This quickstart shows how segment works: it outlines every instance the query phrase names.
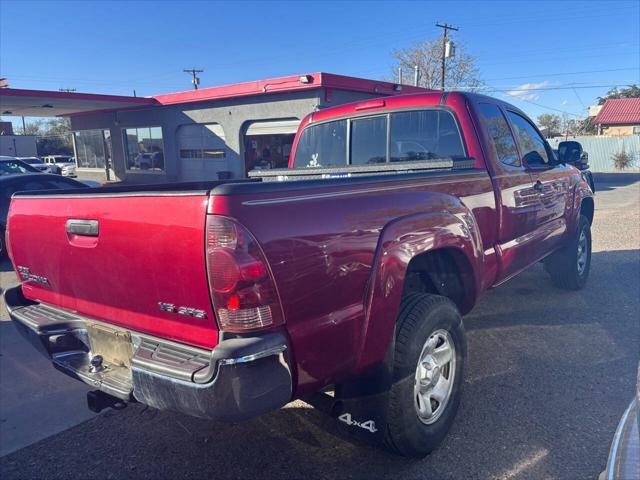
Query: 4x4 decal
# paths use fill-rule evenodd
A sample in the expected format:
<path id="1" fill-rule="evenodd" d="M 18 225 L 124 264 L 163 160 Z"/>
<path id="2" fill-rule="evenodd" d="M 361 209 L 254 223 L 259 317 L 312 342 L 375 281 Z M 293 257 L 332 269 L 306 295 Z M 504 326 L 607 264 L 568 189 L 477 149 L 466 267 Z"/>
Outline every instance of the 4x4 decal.
<path id="1" fill-rule="evenodd" d="M 375 425 L 375 421 L 371 420 L 367 420 L 363 422 L 359 422 L 353 419 L 350 413 L 344 413 L 338 417 L 339 420 L 345 423 L 350 426 L 360 427 L 372 433 L 376 433 L 378 431 Z"/>

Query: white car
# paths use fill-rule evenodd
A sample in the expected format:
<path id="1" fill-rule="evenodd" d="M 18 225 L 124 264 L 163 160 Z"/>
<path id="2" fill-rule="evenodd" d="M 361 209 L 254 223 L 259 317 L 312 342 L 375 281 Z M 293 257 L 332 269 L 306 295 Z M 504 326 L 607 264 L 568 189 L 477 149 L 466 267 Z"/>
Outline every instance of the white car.
<path id="1" fill-rule="evenodd" d="M 37 157 L 17 157 L 18 159 L 23 161 L 23 162 L 27 163 L 38 170 L 43 173 L 54 173 L 54 169 L 49 165 L 47 165 L 44 161 Z"/>
<path id="2" fill-rule="evenodd" d="M 49 156 L 45 156 L 43 159 L 46 164 L 58 170 L 52 173 L 57 173 L 64 176 L 73 177 L 77 177 L 76 170 L 76 165 L 74 160 L 72 156 L 60 155 L 51 155 Z"/>

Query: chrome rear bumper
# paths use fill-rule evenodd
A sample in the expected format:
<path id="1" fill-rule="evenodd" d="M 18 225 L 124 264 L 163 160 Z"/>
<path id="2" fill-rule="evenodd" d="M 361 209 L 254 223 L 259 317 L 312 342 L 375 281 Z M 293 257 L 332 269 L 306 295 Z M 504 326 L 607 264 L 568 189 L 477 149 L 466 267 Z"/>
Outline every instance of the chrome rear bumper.
<path id="1" fill-rule="evenodd" d="M 74 313 L 28 300 L 22 295 L 22 290 L 19 286 L 5 291 L 4 296 L 8 311 L 17 328 L 42 354 L 51 359 L 53 366 L 62 372 L 117 398 L 127 401 L 135 400 L 159 409 L 171 409 L 195 416 L 225 421 L 240 421 L 278 408 L 290 401 L 292 394 L 292 381 L 288 360 L 286 338 L 280 333 L 269 333 L 264 335 L 223 340 L 212 350 L 201 349 L 128 330 L 131 341 L 130 365 L 115 364 L 105 360 L 103 371 L 91 372 L 91 359 L 97 352 L 92 352 L 88 326 L 101 322 Z"/>

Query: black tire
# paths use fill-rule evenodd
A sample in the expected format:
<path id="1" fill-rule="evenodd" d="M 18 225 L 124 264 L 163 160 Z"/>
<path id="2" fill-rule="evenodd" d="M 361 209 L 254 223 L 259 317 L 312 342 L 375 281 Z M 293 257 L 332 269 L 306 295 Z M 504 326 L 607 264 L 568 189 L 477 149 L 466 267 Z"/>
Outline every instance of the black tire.
<path id="1" fill-rule="evenodd" d="M 548 272 L 554 285 L 559 288 L 566 290 L 578 290 L 584 287 L 589 276 L 591 260 L 591 249 L 592 251 L 590 224 L 586 216 L 580 215 L 577 232 L 566 247 L 550 256 L 544 263 L 546 271 Z M 583 267 L 581 268 L 578 261 L 581 249 L 586 249 L 586 259 Z M 582 235 L 584 235 L 584 243 L 582 240 Z"/>
<path id="2" fill-rule="evenodd" d="M 393 452 L 410 457 L 422 458 L 435 449 L 441 442 L 452 425 L 459 405 L 463 380 L 464 362 L 466 355 L 466 341 L 461 317 L 455 305 L 446 297 L 435 295 L 418 293 L 409 295 L 402 301 L 396 331 L 396 339 L 394 361 L 394 380 L 390 391 L 385 434 L 385 446 Z M 455 348 L 454 376 L 451 380 L 453 384 L 448 398 L 438 418 L 431 424 L 426 424 L 419 417 L 416 405 L 417 401 L 414 389 L 418 361 L 427 341 L 437 331 L 447 331 Z"/>

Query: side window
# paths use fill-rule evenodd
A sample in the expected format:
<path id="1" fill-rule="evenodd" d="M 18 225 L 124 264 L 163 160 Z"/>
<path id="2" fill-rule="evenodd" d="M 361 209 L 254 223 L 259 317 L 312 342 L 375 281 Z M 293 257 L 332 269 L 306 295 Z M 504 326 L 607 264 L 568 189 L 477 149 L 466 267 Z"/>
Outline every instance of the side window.
<path id="1" fill-rule="evenodd" d="M 528 165 L 534 167 L 540 167 L 549 166 L 550 163 L 549 154 L 546 149 L 544 140 L 529 121 L 522 116 L 514 112 L 508 111 L 508 115 L 512 124 L 522 152 L 524 162 Z"/>
<path id="2" fill-rule="evenodd" d="M 387 119 L 386 116 L 351 120 L 351 132 L 350 159 L 352 165 L 363 165 L 379 163 L 386 163 L 386 155 Z"/>
<path id="3" fill-rule="evenodd" d="M 506 120 L 497 105 L 491 104 L 480 104 L 480 112 L 486 124 L 487 129 L 492 141 L 492 145 L 495 151 L 496 157 L 501 163 L 512 166 L 521 166 L 521 163 L 515 141 Z"/>
<path id="4" fill-rule="evenodd" d="M 340 120 L 308 127 L 303 130 L 298 141 L 294 161 L 294 168 L 302 168 L 346 166 L 346 120 Z"/>
<path id="5" fill-rule="evenodd" d="M 401 112 L 391 114 L 390 142 L 390 161 L 394 162 L 422 160 L 445 158 L 465 158 L 465 152 L 458 127 L 452 114 L 446 111 L 433 109 L 429 110 Z"/>

